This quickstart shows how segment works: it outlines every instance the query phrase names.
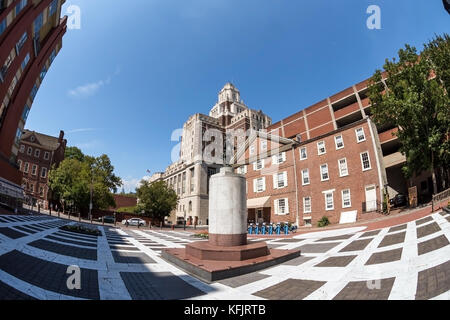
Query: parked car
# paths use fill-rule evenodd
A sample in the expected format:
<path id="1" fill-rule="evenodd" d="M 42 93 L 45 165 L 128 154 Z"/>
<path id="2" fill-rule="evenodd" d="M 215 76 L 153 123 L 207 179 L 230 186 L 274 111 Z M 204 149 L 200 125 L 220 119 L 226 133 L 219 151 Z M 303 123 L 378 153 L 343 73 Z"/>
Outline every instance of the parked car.
<path id="1" fill-rule="evenodd" d="M 398 193 L 400 194 L 395 195 L 394 198 L 390 199 L 390 205 L 393 207 L 405 206 L 407 203 L 407 199 L 405 195 Z"/>
<path id="2" fill-rule="evenodd" d="M 103 218 L 105 223 L 114 223 L 115 221 L 115 220 L 114 216 L 105 216 L 103 217 L 99 217 L 98 220 L 100 222 L 104 221 L 101 219 Z"/>
<path id="3" fill-rule="evenodd" d="M 142 219 L 138 218 L 133 218 L 126 220 L 122 220 L 122 224 L 124 224 L 124 225 L 128 222 L 129 225 L 134 226 L 146 226 L 146 221 Z"/>

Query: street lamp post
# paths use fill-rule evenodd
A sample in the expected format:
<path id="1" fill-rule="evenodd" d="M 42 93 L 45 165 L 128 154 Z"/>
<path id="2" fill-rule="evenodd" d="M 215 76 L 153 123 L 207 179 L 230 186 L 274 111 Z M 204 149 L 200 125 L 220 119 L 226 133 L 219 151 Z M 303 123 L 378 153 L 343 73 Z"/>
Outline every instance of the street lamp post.
<path id="1" fill-rule="evenodd" d="M 184 213 L 184 230 L 186 230 L 186 211 L 184 210 L 183 209 Z"/>

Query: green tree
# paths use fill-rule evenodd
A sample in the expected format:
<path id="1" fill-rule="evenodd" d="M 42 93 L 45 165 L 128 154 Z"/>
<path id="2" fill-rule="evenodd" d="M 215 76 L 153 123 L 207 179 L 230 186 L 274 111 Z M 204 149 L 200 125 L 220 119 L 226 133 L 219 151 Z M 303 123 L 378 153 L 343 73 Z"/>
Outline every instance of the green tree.
<path id="1" fill-rule="evenodd" d="M 176 208 L 178 201 L 177 193 L 163 181 L 159 181 L 151 183 L 145 180 L 141 180 L 141 186 L 137 190 L 137 196 L 139 200 L 137 207 L 137 211 L 138 213 L 156 220 L 163 221 L 165 217 L 169 216 L 172 210 Z"/>
<path id="2" fill-rule="evenodd" d="M 118 187 L 122 185 L 121 179 L 114 174 L 114 168 L 111 164 L 110 159 L 105 154 L 97 158 L 85 155 L 77 148 L 70 148 L 69 157 L 62 161 L 58 168 L 53 167 L 49 174 L 49 185 L 53 192 L 55 199 L 60 201 L 63 206 L 66 201 L 73 201 L 74 205 L 83 213 L 87 213 L 89 209 L 91 187 L 92 185 L 92 195 L 93 208 L 98 209 L 105 209 L 116 206 L 112 192 L 116 192 Z"/>
<path id="3" fill-rule="evenodd" d="M 79 148 L 75 147 L 67 147 L 65 150 L 65 159 L 75 159 L 80 161 L 84 161 L 84 158 L 85 156 Z"/>
<path id="4" fill-rule="evenodd" d="M 401 145 L 400 151 L 405 155 L 407 161 L 402 169 L 405 176 L 409 178 L 424 171 L 431 170 L 434 194 L 438 191 L 436 180 L 435 168 L 440 168 L 441 177 L 444 185 L 448 183 L 448 169 L 450 165 L 450 107 L 448 94 L 450 74 L 450 37 L 446 34 L 437 37 L 424 46 L 423 52 L 419 55 L 414 47 L 407 45 L 398 51 L 398 62 L 395 58 L 391 61 L 387 59 L 383 67 L 385 72 L 384 77 L 381 70 L 377 70 L 371 79 L 369 87 L 369 97 L 372 104 L 371 110 L 375 121 L 378 125 L 388 124 L 397 126 L 399 130 L 396 134 Z"/>

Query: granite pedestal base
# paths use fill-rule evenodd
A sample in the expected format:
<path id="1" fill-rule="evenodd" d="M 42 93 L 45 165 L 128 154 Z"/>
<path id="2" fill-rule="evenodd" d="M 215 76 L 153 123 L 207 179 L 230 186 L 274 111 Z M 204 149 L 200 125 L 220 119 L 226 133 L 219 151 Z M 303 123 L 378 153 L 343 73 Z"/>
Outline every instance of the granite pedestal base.
<path id="1" fill-rule="evenodd" d="M 186 248 L 174 249 L 164 249 L 162 252 L 162 258 L 171 263 L 179 267 L 188 273 L 206 282 L 211 282 L 241 275 L 270 267 L 284 262 L 300 256 L 300 250 L 291 250 L 269 249 L 265 242 L 250 242 L 246 245 L 229 247 L 215 246 L 207 242 L 196 242 L 186 245 Z"/>

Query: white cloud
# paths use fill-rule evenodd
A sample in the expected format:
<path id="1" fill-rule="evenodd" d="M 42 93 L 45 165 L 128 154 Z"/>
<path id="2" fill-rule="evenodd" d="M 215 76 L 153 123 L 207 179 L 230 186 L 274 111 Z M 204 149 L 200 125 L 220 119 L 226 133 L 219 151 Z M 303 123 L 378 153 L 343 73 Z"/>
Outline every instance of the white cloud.
<path id="1" fill-rule="evenodd" d="M 149 180 L 150 178 L 150 176 L 143 176 L 142 178 L 138 179 L 136 178 L 122 179 L 123 185 L 124 190 L 125 188 L 125 192 L 135 192 L 135 189 L 139 187 L 141 184 L 141 180 Z"/>
<path id="2" fill-rule="evenodd" d="M 100 80 L 100 81 L 83 85 L 71 90 L 68 91 L 69 96 L 77 98 L 88 97 L 93 95 L 102 87 L 106 84 L 107 84 L 105 80 Z"/>
<path id="3" fill-rule="evenodd" d="M 75 133 L 86 132 L 95 131 L 98 129 L 92 128 L 77 128 L 79 129 L 74 129 L 66 132 L 69 134 Z"/>

